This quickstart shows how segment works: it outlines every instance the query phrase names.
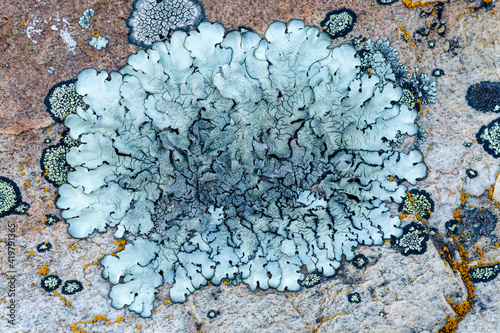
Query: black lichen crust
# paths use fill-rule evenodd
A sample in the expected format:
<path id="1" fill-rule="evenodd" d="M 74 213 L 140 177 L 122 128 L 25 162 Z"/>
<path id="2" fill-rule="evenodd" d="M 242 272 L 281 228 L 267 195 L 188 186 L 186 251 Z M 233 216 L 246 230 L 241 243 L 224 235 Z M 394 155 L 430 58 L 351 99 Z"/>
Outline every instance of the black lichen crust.
<path id="1" fill-rule="evenodd" d="M 19 188 L 15 182 L 8 178 L 0 176 L 0 218 L 13 214 L 21 215 L 26 213 L 29 208 L 28 204 L 22 201 L 22 197 Z"/>
<path id="2" fill-rule="evenodd" d="M 459 224 L 457 220 L 453 219 L 451 220 L 450 220 L 445 223 L 445 227 L 448 231 L 449 234 L 454 234 L 458 233 L 457 230 L 458 227 L 459 229 Z"/>
<path id="3" fill-rule="evenodd" d="M 69 280 L 65 282 L 62 288 L 62 294 L 68 295 L 72 295 L 83 290 L 83 285 L 77 280 Z"/>
<path id="4" fill-rule="evenodd" d="M 412 254 L 422 254 L 426 252 L 427 248 L 427 241 L 429 240 L 429 236 L 424 226 L 422 226 L 414 222 L 413 222 L 403 227 L 403 236 L 397 240 L 395 237 L 391 237 L 391 246 L 396 249 L 405 256 Z"/>
<path id="5" fill-rule="evenodd" d="M 237 26 L 239 27 L 235 30 L 237 30 L 241 32 L 248 32 L 248 31 L 252 32 L 255 31 L 251 28 L 246 26 L 240 25 L 242 26 Z"/>
<path id="6" fill-rule="evenodd" d="M 359 293 L 355 292 L 347 295 L 348 301 L 351 303 L 361 303 L 361 298 Z"/>
<path id="7" fill-rule="evenodd" d="M 484 112 L 500 112 L 500 82 L 481 81 L 483 82 L 471 85 L 468 89 L 466 95 L 466 99 L 469 106 L 479 111 Z"/>
<path id="8" fill-rule="evenodd" d="M 445 73 L 444 72 L 442 69 L 435 69 L 434 71 L 433 69 L 432 76 L 436 77 L 440 77 L 444 76 Z"/>
<path id="9" fill-rule="evenodd" d="M 36 246 L 38 252 L 41 253 L 47 252 L 48 251 L 52 248 L 52 244 L 49 242 L 43 242 Z"/>
<path id="10" fill-rule="evenodd" d="M 483 282 L 488 282 L 496 278 L 498 275 L 500 271 L 500 264 L 498 263 L 496 264 L 488 266 L 476 267 L 475 267 L 469 270 L 470 277 L 470 281 L 474 283 Z"/>
<path id="11" fill-rule="evenodd" d="M 56 290 L 61 285 L 62 281 L 57 275 L 51 275 L 44 277 L 41 282 L 41 286 L 45 291 L 50 292 Z"/>
<path id="12" fill-rule="evenodd" d="M 476 135 L 476 138 L 479 144 L 482 144 L 485 151 L 491 155 L 496 158 L 500 158 L 500 118 L 497 118 L 487 125 L 483 125 L 480 129 Z"/>
<path id="13" fill-rule="evenodd" d="M 219 314 L 220 316 L 220 311 L 212 310 L 211 310 L 207 313 L 207 317 L 210 319 L 215 319 Z"/>
<path id="14" fill-rule="evenodd" d="M 360 269 L 367 266 L 369 262 L 369 261 L 365 256 L 361 254 L 357 254 L 351 262 L 355 268 Z"/>
<path id="15" fill-rule="evenodd" d="M 427 219 L 430 217 L 430 213 L 434 211 L 434 203 L 429 193 L 423 190 L 412 189 L 408 193 L 408 195 L 399 206 L 398 211 L 404 214 L 413 214 L 419 219 Z"/>
<path id="16" fill-rule="evenodd" d="M 328 12 L 324 20 L 320 24 L 324 29 L 324 31 L 330 35 L 332 39 L 343 37 L 352 31 L 357 19 L 356 13 L 350 9 L 342 8 L 334 11 Z"/>
<path id="17" fill-rule="evenodd" d="M 433 6 L 423 7 L 419 15 L 423 20 L 429 22 L 420 28 L 416 29 L 413 34 L 413 38 L 415 42 L 419 43 L 423 42 L 423 37 L 428 37 L 432 33 L 436 32 L 439 36 L 444 37 L 446 34 L 446 24 L 447 20 L 443 18 L 444 7 L 445 9 L 444 3 L 438 2 L 434 2 Z M 431 49 L 435 47 L 437 42 L 433 39 L 428 41 L 428 45 Z"/>
<path id="18" fill-rule="evenodd" d="M 64 118 L 71 113 L 76 113 L 77 107 L 80 106 L 85 108 L 86 104 L 82 101 L 82 96 L 78 95 L 75 88 L 76 79 L 70 79 L 72 80 L 63 81 L 58 83 L 51 88 L 44 100 L 44 104 L 46 105 L 47 111 L 51 116 L 53 120 L 59 123 L 63 123 Z"/>
<path id="19" fill-rule="evenodd" d="M 380 5 L 391 5 L 399 1 L 400 0 L 377 0 L 377 3 Z"/>
<path id="20" fill-rule="evenodd" d="M 51 226 L 60 221 L 60 219 L 56 216 L 49 214 L 48 214 L 44 216 L 44 219 L 45 225 L 50 226 Z"/>
<path id="21" fill-rule="evenodd" d="M 497 237 L 493 232 L 497 226 L 498 218 L 489 209 L 483 208 L 463 209 L 460 212 L 460 221 L 449 221 L 446 226 L 450 234 L 456 236 L 460 237 L 460 242 L 468 252 L 481 238 L 488 240 L 489 245 L 493 245 L 498 241 Z"/>

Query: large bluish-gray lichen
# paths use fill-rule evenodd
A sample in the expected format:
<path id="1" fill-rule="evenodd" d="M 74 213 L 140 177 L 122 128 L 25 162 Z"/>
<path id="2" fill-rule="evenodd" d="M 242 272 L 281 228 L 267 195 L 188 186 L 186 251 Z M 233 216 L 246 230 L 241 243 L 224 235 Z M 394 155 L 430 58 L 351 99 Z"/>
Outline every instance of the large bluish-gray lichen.
<path id="1" fill-rule="evenodd" d="M 252 289 L 298 290 L 305 277 L 300 268 L 328 277 L 334 275 L 343 258 L 353 260 L 358 244 L 381 245 L 384 239 L 402 236 L 399 218 L 391 213 L 386 203 L 400 203 L 406 195 L 403 179 L 412 184 L 426 176 L 426 168 L 419 150 L 395 151 L 392 144 L 398 134 L 417 135 L 416 111 L 398 103 L 403 90 L 392 83 L 379 87 L 378 75 L 360 75 L 360 62 L 351 44 L 329 49 L 330 37 L 315 27 L 305 26 L 302 21 L 292 20 L 288 25 L 277 21 L 268 28 L 263 39 L 253 32 L 226 31 L 220 24 L 201 23 L 197 31 L 174 33 L 169 42 L 157 42 L 148 50 L 129 56 L 128 63 L 117 72 L 97 72 L 90 68 L 81 72 L 75 87 L 89 108 L 79 108 L 64 119 L 71 137 L 82 142 L 67 153 L 67 162 L 73 169 L 67 175 L 68 184 L 61 184 L 57 203 L 73 237 L 84 238 L 96 231 L 103 232 L 109 227 L 116 227 L 115 237 L 129 240 L 125 250 L 101 260 L 103 276 L 111 282 L 112 307 L 119 308 L 126 306 L 145 317 L 151 316 L 156 288 L 165 283 L 171 284 L 170 300 L 182 303 L 191 292 L 209 283 L 218 285 L 224 280 L 240 279 Z"/>

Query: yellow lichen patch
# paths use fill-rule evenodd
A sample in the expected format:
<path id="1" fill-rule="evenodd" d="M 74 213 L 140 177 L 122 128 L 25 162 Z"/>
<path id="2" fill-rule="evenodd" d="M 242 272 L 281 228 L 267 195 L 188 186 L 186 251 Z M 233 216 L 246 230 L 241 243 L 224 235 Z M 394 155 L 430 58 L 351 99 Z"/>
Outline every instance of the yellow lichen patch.
<path id="1" fill-rule="evenodd" d="M 53 294 L 58 297 L 59 297 L 64 301 L 65 301 L 66 306 L 71 306 L 71 302 L 70 301 L 66 299 L 66 297 L 60 295 L 57 291 L 53 291 Z"/>
<path id="2" fill-rule="evenodd" d="M 118 252 L 123 251 L 125 248 L 124 244 L 125 246 L 127 242 L 126 240 L 122 240 L 120 241 L 114 241 L 115 244 L 118 245 L 117 250 L 112 254 L 114 255 Z"/>
<path id="3" fill-rule="evenodd" d="M 85 269 L 89 266 L 92 265 L 96 265 L 103 257 L 104 259 L 105 254 L 104 253 L 100 253 L 103 255 L 100 257 L 95 261 L 91 263 L 87 264 L 86 263 L 83 267 L 83 269 Z"/>
<path id="4" fill-rule="evenodd" d="M 471 260 L 468 259 L 468 253 L 462 245 L 459 244 L 457 248 L 460 256 L 460 262 L 451 262 L 450 266 L 456 273 L 460 273 L 461 277 L 465 284 L 467 289 L 467 297 L 465 301 L 457 305 L 448 298 L 446 298 L 447 302 L 451 305 L 456 314 L 455 318 L 447 316 L 447 321 L 444 327 L 438 333 L 450 333 L 457 329 L 459 323 L 464 319 L 466 315 L 471 309 L 470 305 L 470 301 L 475 297 L 474 292 L 474 288 L 473 283 L 468 280 L 470 280 L 469 267 Z M 459 239 L 453 235 L 452 237 L 458 245 L 459 243 Z"/>
<path id="5" fill-rule="evenodd" d="M 423 7 L 427 6 L 432 4 L 432 2 L 423 2 L 417 1 L 419 2 L 414 2 L 410 0 L 402 0 L 402 1 L 408 8 Z"/>
<path id="6" fill-rule="evenodd" d="M 48 264 L 44 264 L 40 269 L 38 272 L 39 275 L 45 275 L 47 274 L 49 270 L 48 268 Z"/>
<path id="7" fill-rule="evenodd" d="M 414 48 L 415 50 L 415 54 L 417 54 L 417 51 L 416 44 L 411 40 L 410 33 L 408 30 L 405 30 L 404 26 L 400 25 L 402 26 L 399 27 L 401 31 L 405 33 L 405 40 L 409 42 Z M 419 102 L 419 100 L 416 101 Z M 420 104 L 421 106 L 421 103 Z M 422 110 L 421 111 L 422 113 Z"/>
<path id="8" fill-rule="evenodd" d="M 335 316 L 331 316 L 327 318 L 325 317 L 321 319 L 321 323 L 319 323 L 317 328 L 314 328 L 313 326 L 313 332 L 317 332 L 319 328 L 320 328 L 322 323 L 326 322 L 327 320 L 331 320 L 337 317 L 338 316 L 343 316 L 346 314 L 344 313 L 340 313 L 338 314 L 333 315 Z M 306 328 L 309 328 L 307 325 Z M 353 312 L 352 314 L 354 314 Z"/>
<path id="9" fill-rule="evenodd" d="M 34 254 L 34 251 L 33 250 L 29 250 L 30 257 L 31 256 L 35 255 Z"/>
<path id="10" fill-rule="evenodd" d="M 106 316 L 96 315 L 94 318 L 86 322 L 82 321 L 74 323 L 71 325 L 72 331 L 74 333 L 86 333 L 86 331 L 82 328 L 78 327 L 78 325 L 86 325 L 95 323 L 101 320 L 105 322 L 106 322 L 106 324 L 110 325 L 114 323 L 118 323 L 125 320 L 124 319 L 124 318 L 120 316 L 113 322 L 109 321 Z"/>
<path id="11" fill-rule="evenodd" d="M 472 9 L 468 11 L 460 14 L 459 17 L 456 18 L 456 20 L 460 20 L 462 17 L 464 15 L 475 12 L 475 9 Z"/>
<path id="12" fill-rule="evenodd" d="M 71 244 L 71 250 L 75 250 L 79 248 L 80 247 L 78 247 L 74 245 L 80 242 L 80 240 L 77 240 L 75 243 Z"/>
<path id="13" fill-rule="evenodd" d="M 467 199 L 470 195 L 471 194 L 465 193 L 462 191 L 460 191 L 461 195 L 461 206 L 465 205 L 466 201 L 466 197 Z"/>
<path id="14" fill-rule="evenodd" d="M 118 241 L 114 241 L 115 244 L 118 245 L 117 250 L 113 252 L 112 253 L 113 256 L 117 254 L 117 252 L 119 252 L 125 249 L 125 247 L 124 245 L 128 242 L 125 240 L 122 240 Z M 91 263 L 87 264 L 84 265 L 83 269 L 85 269 L 89 266 L 91 265 L 95 265 L 106 255 L 105 253 L 101 253 L 102 256 L 100 257 L 95 261 Z"/>

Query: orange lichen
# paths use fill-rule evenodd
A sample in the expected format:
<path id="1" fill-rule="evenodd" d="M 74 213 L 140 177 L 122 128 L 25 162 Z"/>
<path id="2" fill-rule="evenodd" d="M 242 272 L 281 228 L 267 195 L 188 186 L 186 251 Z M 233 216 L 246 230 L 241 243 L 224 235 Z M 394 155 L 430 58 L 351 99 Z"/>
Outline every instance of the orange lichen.
<path id="1" fill-rule="evenodd" d="M 465 203 L 466 201 L 466 197 L 467 198 L 471 195 L 467 193 L 465 193 L 462 191 L 460 191 L 461 195 L 461 205 L 462 207 Z"/>
<path id="2" fill-rule="evenodd" d="M 461 274 L 462 279 L 466 285 L 467 291 L 467 297 L 465 301 L 459 304 L 456 304 L 448 298 L 446 298 L 447 302 L 451 305 L 456 314 L 455 318 L 447 316 L 447 321 L 445 325 L 438 333 L 450 333 L 457 329 L 459 324 L 465 317 L 467 313 L 471 311 L 470 301 L 475 297 L 474 293 L 475 289 L 472 282 L 470 282 L 469 265 L 472 260 L 468 260 L 468 253 L 462 245 L 457 245 L 459 246 L 457 248 L 461 259 L 460 262 L 451 262 L 450 267 L 456 272 Z M 456 243 L 459 244 L 459 240 L 456 236 L 452 236 Z"/>
<path id="3" fill-rule="evenodd" d="M 455 273 L 459 274 L 466 287 L 467 293 L 466 299 L 460 303 L 453 302 L 450 298 L 445 298 L 455 312 L 455 316 L 446 316 L 446 323 L 439 333 L 449 333 L 453 332 L 457 329 L 459 324 L 471 310 L 471 302 L 475 297 L 475 288 L 473 282 L 469 281 L 471 280 L 470 270 L 474 268 L 489 266 L 493 263 L 485 263 L 481 260 L 484 259 L 484 252 L 480 249 L 476 250 L 481 259 L 478 260 L 479 263 L 473 266 L 469 266 L 474 260 L 469 259 L 469 255 L 464 246 L 460 244 L 461 237 L 451 236 L 457 245 L 457 250 L 460 257 L 460 261 L 454 262 L 451 257 L 450 251 L 447 247 L 443 247 L 440 253 L 444 260 L 448 263 Z M 470 195 L 461 191 L 461 207 L 466 204 L 466 199 Z M 456 219 L 459 220 L 460 208 L 457 208 L 454 213 Z M 461 236 L 463 237 L 468 233 L 464 232 Z M 490 190 L 491 196 L 493 192 Z"/>
<path id="4" fill-rule="evenodd" d="M 53 291 L 53 294 L 58 297 L 59 297 L 64 301 L 65 301 L 66 306 L 71 306 L 71 302 L 70 301 L 66 299 L 66 297 L 60 295 L 57 291 Z"/>
<path id="5" fill-rule="evenodd" d="M 86 322 L 82 321 L 74 323 L 71 325 L 72 331 L 74 333 L 85 333 L 87 332 L 83 329 L 78 327 L 78 325 L 82 324 L 83 325 L 92 324 L 97 322 L 101 320 L 105 322 L 109 325 L 113 324 L 113 322 L 109 321 L 106 316 L 96 315 L 94 318 Z M 114 323 L 118 323 L 125 320 L 124 319 L 121 315 L 114 322 Z"/>
<path id="6" fill-rule="evenodd" d="M 402 0 L 402 1 L 408 8 L 423 7 L 427 6 L 432 4 L 432 2 L 414 2 L 410 0 Z"/>
<path id="7" fill-rule="evenodd" d="M 409 31 L 405 30 L 405 29 L 402 25 L 399 27 L 401 31 L 405 33 L 405 40 L 409 42 L 414 48 L 415 50 L 415 54 L 417 54 L 417 50 L 416 45 L 411 39 Z M 419 100 L 416 101 L 419 102 Z"/>
<path id="8" fill-rule="evenodd" d="M 40 269 L 38 272 L 39 275 L 45 275 L 47 274 L 49 270 L 48 268 L 48 264 L 44 264 Z"/>

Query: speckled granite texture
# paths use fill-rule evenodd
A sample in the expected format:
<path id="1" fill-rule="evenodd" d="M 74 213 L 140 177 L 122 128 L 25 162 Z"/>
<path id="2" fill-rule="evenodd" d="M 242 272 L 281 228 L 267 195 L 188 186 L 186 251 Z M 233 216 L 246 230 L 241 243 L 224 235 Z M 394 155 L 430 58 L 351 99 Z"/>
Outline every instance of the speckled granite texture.
<path id="1" fill-rule="evenodd" d="M 11 215 L 0 219 L 0 331 L 6 332 L 313 332 L 498 332 L 500 313 L 500 277 L 487 282 L 469 283 L 467 273 L 470 267 L 492 264 L 500 260 L 500 227 L 488 224 L 488 236 L 468 237 L 465 233 L 452 237 L 447 228 L 449 220 L 465 219 L 473 208 L 488 209 L 496 217 L 500 217 L 498 180 L 500 164 L 475 141 L 480 127 L 498 118 L 498 114 L 476 111 L 467 104 L 465 95 L 469 86 L 482 81 L 500 81 L 500 36 L 498 4 L 493 1 L 450 0 L 412 8 L 399 1 L 391 5 L 380 5 L 381 1 L 314 1 L 309 0 L 255 1 L 203 1 L 207 21 L 220 21 L 228 30 L 243 26 L 262 34 L 270 23 L 298 18 L 311 25 L 318 25 L 329 11 L 343 7 L 351 8 L 357 15 L 357 23 L 347 36 L 333 41 L 333 45 L 340 45 L 360 35 L 368 38 L 389 40 L 409 69 L 419 68 L 424 74 L 440 68 L 445 75 L 436 78 L 438 91 L 437 103 L 424 106 L 418 123 L 428 134 L 421 147 L 430 175 L 413 187 L 428 192 L 434 201 L 434 210 L 428 219 L 418 221 L 414 215 L 404 216 L 404 225 L 414 221 L 424 226 L 430 237 L 424 254 L 404 256 L 387 242 L 382 247 L 362 247 L 357 251 L 369 259 L 369 264 L 360 270 L 345 261 L 334 278 L 322 279 L 318 285 L 298 292 L 278 292 L 274 290 L 250 292 L 246 285 L 209 286 L 197 291 L 183 304 L 169 304 L 167 286 L 160 287 L 153 316 L 147 320 L 127 310 L 112 309 L 107 294 L 111 286 L 101 278 L 100 257 L 118 250 L 122 244 L 114 243 L 113 231 L 83 240 L 72 239 L 63 220 L 48 227 L 43 219 L 46 214 L 61 216 L 54 204 L 58 191 L 43 178 L 39 160 L 43 149 L 57 142 L 64 126 L 55 123 L 45 111 L 44 98 L 51 86 L 61 81 L 75 78 L 83 68 L 116 70 L 124 64 L 127 56 L 139 49 L 128 43 L 126 22 L 133 2 L 32 0 L 23 2 L 7 0 L 0 15 L 0 175 L 16 181 L 24 201 L 31 205 L 26 215 Z M 40 285 L 43 276 L 56 274 L 64 281 L 76 279 L 83 283 L 83 292 L 68 296 L 43 290 Z M 88 29 L 83 29 L 77 22 L 87 8 L 96 10 Z M 88 44 L 97 33 L 110 41 L 107 47 L 99 51 Z M 15 325 L 9 323 L 9 305 L 15 300 Z M 38 252 L 36 246 L 49 241 L 53 249 L 43 253 Z M 355 292 L 360 294 L 361 303 L 348 303 L 348 295 Z M 466 169 L 477 170 L 478 176 L 472 179 L 466 175 Z M 12 281 L 15 276 L 15 296 L 8 296 Z"/>

